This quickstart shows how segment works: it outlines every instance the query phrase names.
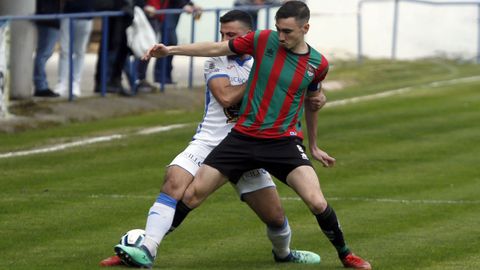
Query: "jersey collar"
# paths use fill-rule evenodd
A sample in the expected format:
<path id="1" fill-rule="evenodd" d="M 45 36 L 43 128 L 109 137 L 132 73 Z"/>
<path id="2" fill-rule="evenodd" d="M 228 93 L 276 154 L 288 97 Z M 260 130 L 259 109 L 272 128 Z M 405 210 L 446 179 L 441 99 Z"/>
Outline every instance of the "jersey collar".
<path id="1" fill-rule="evenodd" d="M 252 56 L 248 55 L 249 56 L 244 59 L 242 59 L 242 56 L 238 55 L 231 55 L 233 56 L 229 56 L 229 58 L 236 61 L 239 66 L 243 66 L 245 63 L 251 59 L 252 59 Z"/>

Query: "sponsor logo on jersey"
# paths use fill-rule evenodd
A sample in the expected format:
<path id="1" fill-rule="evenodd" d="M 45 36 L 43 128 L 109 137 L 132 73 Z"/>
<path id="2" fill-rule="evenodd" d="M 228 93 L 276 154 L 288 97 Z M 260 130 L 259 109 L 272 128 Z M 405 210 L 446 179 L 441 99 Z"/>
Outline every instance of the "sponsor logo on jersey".
<path id="1" fill-rule="evenodd" d="M 236 123 L 239 117 L 239 112 L 241 104 L 242 103 L 238 103 L 238 104 L 231 106 L 227 108 L 224 108 L 224 112 L 226 117 L 227 118 L 226 123 Z"/>
<path id="2" fill-rule="evenodd" d="M 210 62 L 208 65 L 208 68 L 204 71 L 209 74 L 216 73 L 220 71 L 221 70 L 217 67 L 216 66 L 214 62 Z"/>
<path id="3" fill-rule="evenodd" d="M 242 78 L 238 77 L 234 76 L 236 77 L 230 77 L 230 81 L 233 83 L 243 84 L 246 83 L 247 79 L 248 78 Z"/>
<path id="4" fill-rule="evenodd" d="M 267 48 L 265 52 L 265 56 L 272 57 L 273 57 L 274 51 L 272 48 Z"/>
<path id="5" fill-rule="evenodd" d="M 310 78 L 311 77 L 315 74 L 315 68 L 313 66 L 309 64 L 307 67 L 307 74 Z"/>

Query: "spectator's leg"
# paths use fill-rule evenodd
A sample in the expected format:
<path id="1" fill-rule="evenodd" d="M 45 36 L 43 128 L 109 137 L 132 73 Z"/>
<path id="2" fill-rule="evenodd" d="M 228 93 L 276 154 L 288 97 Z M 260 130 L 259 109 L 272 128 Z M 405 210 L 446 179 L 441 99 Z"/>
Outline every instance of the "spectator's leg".
<path id="1" fill-rule="evenodd" d="M 178 45 L 178 42 L 176 30 L 179 21 L 180 15 L 181 14 L 171 14 L 166 16 L 166 20 L 168 20 L 167 31 L 167 32 L 169 36 L 169 45 Z M 166 77 L 166 81 L 174 82 L 172 80 L 172 71 L 173 67 L 172 63 L 173 59 L 173 56 L 168 56 L 167 58 Z"/>
<path id="2" fill-rule="evenodd" d="M 106 79 L 109 83 L 111 75 L 113 63 L 116 56 L 116 48 L 114 45 L 115 43 L 113 42 L 116 35 L 116 25 L 118 22 L 115 17 L 110 17 L 106 20 L 108 20 L 108 31 L 107 35 L 108 39 L 107 46 L 107 61 L 106 63 L 107 69 Z M 95 79 L 95 92 L 100 92 L 101 72 L 101 53 L 103 49 L 103 41 L 100 41 L 100 47 L 98 51 L 97 62 L 96 66 Z"/>
<path id="3" fill-rule="evenodd" d="M 258 10 L 252 10 L 248 11 L 248 12 L 252 18 L 253 26 L 253 30 L 257 30 L 258 28 Z"/>
<path id="4" fill-rule="evenodd" d="M 58 80 L 57 84 L 55 88 L 55 92 L 56 92 L 62 96 L 68 96 L 68 88 L 69 64 L 69 39 L 70 41 L 69 34 L 70 36 L 69 29 L 69 20 L 65 18 L 61 20 L 60 25 L 59 37 L 60 45 L 60 52 L 58 70 Z"/>
<path id="5" fill-rule="evenodd" d="M 37 43 L 37 47 L 36 54 L 34 62 L 34 85 L 36 91 L 40 90 L 44 90 L 48 89 L 48 83 L 45 69 L 47 60 L 52 56 L 59 35 L 59 31 L 57 28 L 37 25 L 38 36 Z"/>
<path id="6" fill-rule="evenodd" d="M 127 40 L 125 31 L 129 24 L 130 20 L 124 17 L 119 17 L 116 23 L 113 24 L 117 27 L 113 32 L 116 34 L 112 38 L 112 42 L 115 42 L 116 52 L 115 58 L 113 63 L 109 85 L 109 89 L 113 91 L 115 90 L 121 94 L 129 95 L 122 86 L 122 73 L 129 51 L 127 44 Z"/>
<path id="7" fill-rule="evenodd" d="M 78 96 L 80 96 L 80 85 L 82 73 L 83 73 L 84 61 L 86 50 L 92 29 L 93 23 L 92 19 L 79 19 L 74 21 L 74 32 L 75 32 L 73 48 L 74 57 L 73 62 L 73 93 Z"/>
<path id="8" fill-rule="evenodd" d="M 148 68 L 149 60 L 145 61 L 138 59 L 136 59 L 137 65 L 136 64 L 137 70 L 137 76 L 138 80 L 143 81 L 141 80 L 146 80 L 146 73 Z"/>
<path id="9" fill-rule="evenodd" d="M 176 32 L 176 28 L 181 14 L 166 14 L 162 29 L 162 43 L 169 45 L 177 45 L 178 41 Z M 156 82 L 162 82 L 162 75 L 165 71 L 165 83 L 172 83 L 172 79 L 171 72 L 172 74 L 173 65 L 172 67 L 173 56 L 168 56 L 168 57 L 157 60 L 155 64 L 155 72 L 154 76 Z M 166 64 L 163 62 L 166 61 Z"/>

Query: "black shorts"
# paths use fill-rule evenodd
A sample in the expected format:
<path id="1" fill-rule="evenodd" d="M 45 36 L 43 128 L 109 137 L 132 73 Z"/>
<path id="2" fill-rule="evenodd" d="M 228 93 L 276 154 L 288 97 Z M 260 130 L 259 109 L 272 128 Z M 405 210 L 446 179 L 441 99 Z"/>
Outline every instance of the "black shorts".
<path id="1" fill-rule="evenodd" d="M 204 161 L 204 163 L 218 170 L 223 174 L 228 177 L 231 182 L 237 183 L 243 173 L 253 169 L 263 168 L 282 182 L 286 183 L 287 176 L 291 171 L 300 166 L 304 165 L 313 166 L 305 153 L 305 148 L 298 137 L 288 137 L 273 139 L 265 139 L 248 136 L 232 130 L 225 138 L 207 157 Z"/>

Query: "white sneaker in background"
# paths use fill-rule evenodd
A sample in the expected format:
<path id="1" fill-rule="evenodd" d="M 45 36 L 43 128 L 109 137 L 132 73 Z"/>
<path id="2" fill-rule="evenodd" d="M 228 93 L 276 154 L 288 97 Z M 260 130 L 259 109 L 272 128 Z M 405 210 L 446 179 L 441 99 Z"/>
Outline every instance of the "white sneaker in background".
<path id="1" fill-rule="evenodd" d="M 65 97 L 68 98 L 69 96 L 69 90 L 67 84 L 62 83 L 58 83 L 56 86 L 54 91 L 59 94 L 60 94 L 61 97 Z M 79 83 L 73 83 L 73 95 L 77 97 L 79 97 L 81 96 L 81 92 Z"/>
<path id="2" fill-rule="evenodd" d="M 73 85 L 73 95 L 77 96 L 75 97 L 79 97 L 81 96 L 81 92 L 80 85 L 78 82 L 74 82 Z"/>
<path id="3" fill-rule="evenodd" d="M 68 90 L 66 84 L 65 84 L 61 82 L 59 82 L 56 86 L 54 90 L 57 93 L 62 97 L 68 97 Z"/>

